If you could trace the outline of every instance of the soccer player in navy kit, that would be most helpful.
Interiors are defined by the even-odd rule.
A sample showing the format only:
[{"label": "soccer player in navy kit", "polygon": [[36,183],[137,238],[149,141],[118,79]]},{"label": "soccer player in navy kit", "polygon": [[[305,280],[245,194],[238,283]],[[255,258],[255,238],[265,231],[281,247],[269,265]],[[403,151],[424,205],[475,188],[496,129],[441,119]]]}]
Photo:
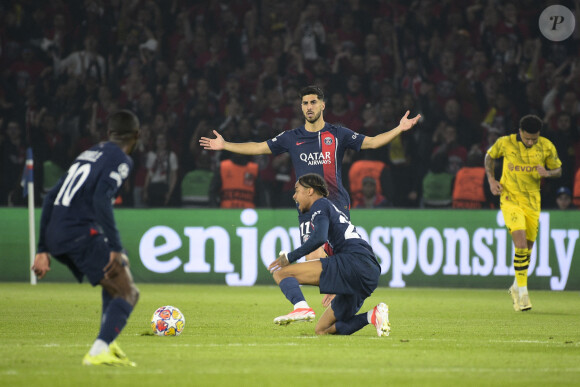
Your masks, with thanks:
[{"label": "soccer player in navy kit", "polygon": [[[283,132],[274,138],[263,142],[232,143],[225,141],[219,133],[214,130],[215,139],[201,137],[199,141],[201,146],[205,149],[216,150],[224,150],[247,155],[272,154],[279,154],[289,152],[295,172],[298,177],[308,173],[316,173],[322,176],[327,183],[329,194],[328,198],[349,218],[350,200],[348,193],[342,183],[342,160],[346,149],[353,149],[357,151],[364,149],[374,149],[384,146],[401,133],[413,127],[421,116],[408,119],[409,111],[401,118],[399,126],[387,132],[382,133],[376,136],[366,136],[343,127],[326,123],[323,117],[325,106],[323,90],[316,86],[307,86],[300,91],[302,111],[305,118],[304,126]],[[303,244],[310,234],[308,217],[299,213],[300,231]]]},{"label": "soccer player in navy kit", "polygon": [[108,119],[108,142],[103,142],[80,154],[75,160],[64,177],[52,188],[44,199],[37,252],[32,269],[40,280],[50,269],[50,255],[68,267],[80,283],[85,275],[93,286],[102,285],[102,314],[100,332],[92,347],[83,359],[82,365],[136,366],[127,357],[115,340],[124,327],[139,297],[139,292],[134,284],[113,215],[113,201],[128,176],[133,164],[129,155],[137,143],[139,132],[139,121],[131,111],[123,110],[113,113]]},{"label": "soccer player in navy kit", "polygon": [[[323,178],[316,174],[307,174],[300,177],[295,185],[294,199],[297,203],[299,211],[310,216],[312,227],[311,235],[299,248],[287,254],[283,252],[268,266],[275,280],[286,297],[295,307],[291,313],[273,319],[276,324],[284,325],[292,322],[309,321],[314,319],[314,311],[308,306],[299,285],[318,285],[321,293],[336,294],[330,305],[317,323],[315,330],[317,334],[330,334],[349,335],[372,323],[377,330],[378,336],[389,336],[390,324],[388,318],[388,306],[381,302],[371,311],[356,315],[365,301],[377,287],[380,274],[380,267],[371,247],[358,233],[343,211],[327,199],[329,192]],[[316,260],[290,265],[301,257],[317,249],[328,240],[334,251],[332,258]]]}]

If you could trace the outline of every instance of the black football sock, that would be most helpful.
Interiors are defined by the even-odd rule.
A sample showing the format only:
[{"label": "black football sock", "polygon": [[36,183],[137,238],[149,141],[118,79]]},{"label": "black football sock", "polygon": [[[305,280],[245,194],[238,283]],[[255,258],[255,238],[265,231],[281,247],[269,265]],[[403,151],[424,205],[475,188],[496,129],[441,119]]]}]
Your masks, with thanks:
[{"label": "black football sock", "polygon": [[350,335],[355,332],[361,329],[368,324],[367,315],[366,312],[361,314],[356,315],[348,320],[344,321],[336,321],[335,326],[337,335]]},{"label": "black football sock", "polygon": [[305,299],[299,285],[299,283],[296,278],[292,277],[288,277],[279,282],[279,286],[281,290],[288,300],[294,305],[301,301],[305,301]]},{"label": "black football sock", "polygon": [[98,338],[109,344],[116,339],[116,338],[126,325],[127,320],[133,309],[133,307],[126,300],[119,298],[115,298],[110,303],[105,313],[105,317],[102,322],[100,331]]}]

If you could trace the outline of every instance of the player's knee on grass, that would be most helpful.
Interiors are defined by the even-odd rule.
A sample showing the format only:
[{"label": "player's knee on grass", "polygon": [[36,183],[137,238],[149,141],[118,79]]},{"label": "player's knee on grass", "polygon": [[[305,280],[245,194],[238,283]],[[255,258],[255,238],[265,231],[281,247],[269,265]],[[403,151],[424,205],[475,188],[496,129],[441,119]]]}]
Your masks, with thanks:
[{"label": "player's knee on grass", "polygon": [[320,319],[315,328],[315,332],[317,335],[321,335],[332,334],[336,333],[336,329],[334,328],[334,324],[330,325],[330,326],[321,320]]},{"label": "player's knee on grass", "polygon": [[315,327],[315,333],[318,335],[332,334],[336,334],[336,326],[335,328],[336,318],[334,312],[331,308],[327,308],[323,313],[317,323]]}]

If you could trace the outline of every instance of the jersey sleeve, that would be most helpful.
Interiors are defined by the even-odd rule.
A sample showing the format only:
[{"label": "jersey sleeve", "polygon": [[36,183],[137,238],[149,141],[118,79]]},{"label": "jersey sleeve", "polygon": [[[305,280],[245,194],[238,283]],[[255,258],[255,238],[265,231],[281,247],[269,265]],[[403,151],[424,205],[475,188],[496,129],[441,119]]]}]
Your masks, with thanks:
[{"label": "jersey sleeve", "polygon": [[133,165],[132,159],[124,154],[123,153],[123,157],[117,158],[109,164],[108,171],[104,171],[106,175],[104,180],[112,187],[114,187],[116,195],[119,190],[127,178],[128,178]]},{"label": "jersey sleeve", "polygon": [[287,255],[289,262],[294,262],[300,258],[314,251],[328,240],[328,233],[330,221],[328,214],[328,210],[322,205],[317,205],[321,200],[315,202],[311,209],[312,214],[311,219],[312,227],[312,231],[307,241],[305,242],[298,248]]},{"label": "jersey sleeve", "polygon": [[275,137],[271,139],[267,140],[267,144],[269,147],[273,155],[278,155],[289,151],[289,148],[293,137],[290,131],[286,131],[279,134]]},{"label": "jersey sleeve", "polygon": [[503,136],[505,137],[501,137],[487,150],[487,154],[491,157],[495,159],[503,157],[505,155],[505,151],[504,142],[506,141],[507,137]]},{"label": "jersey sleeve", "polygon": [[346,148],[353,149],[359,151],[366,136],[344,127],[338,127],[338,131],[339,137]]},{"label": "jersey sleeve", "polygon": [[125,180],[128,178],[130,170],[132,166],[132,162],[128,157],[118,159],[114,162],[110,163],[110,168],[108,168],[108,175],[99,180],[93,195],[93,205],[95,209],[96,219],[97,223],[101,226],[110,246],[112,251],[122,251],[122,246],[119,233],[117,229],[113,213],[113,201]]}]

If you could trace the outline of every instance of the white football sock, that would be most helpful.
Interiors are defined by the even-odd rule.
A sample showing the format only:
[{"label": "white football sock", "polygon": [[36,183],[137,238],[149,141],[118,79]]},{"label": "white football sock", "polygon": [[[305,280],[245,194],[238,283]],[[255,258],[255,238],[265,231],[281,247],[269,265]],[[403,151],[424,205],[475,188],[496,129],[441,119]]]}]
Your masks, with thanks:
[{"label": "white football sock", "polygon": [[306,301],[300,301],[294,305],[294,310],[301,308],[310,308]]},{"label": "white football sock", "polygon": [[523,295],[528,293],[528,291],[527,286],[525,287],[519,287],[518,289],[520,298],[522,295],[523,297]]},{"label": "white football sock", "polygon": [[92,347],[89,352],[90,357],[91,356],[96,356],[100,354],[101,352],[110,350],[109,349],[109,347],[107,343],[100,339],[96,339]]},{"label": "white football sock", "polygon": [[367,313],[367,320],[369,324],[372,324],[372,317],[374,310],[374,308],[370,310]]}]

